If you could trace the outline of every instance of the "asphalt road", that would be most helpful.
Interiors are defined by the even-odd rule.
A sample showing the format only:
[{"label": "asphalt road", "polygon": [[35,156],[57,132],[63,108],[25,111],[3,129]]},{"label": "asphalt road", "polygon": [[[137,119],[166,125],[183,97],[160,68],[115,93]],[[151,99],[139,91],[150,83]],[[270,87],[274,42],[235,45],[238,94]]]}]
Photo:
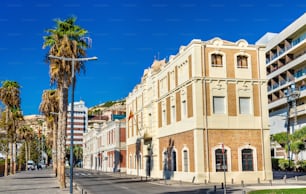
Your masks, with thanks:
[{"label": "asphalt road", "polygon": [[[220,185],[208,184],[197,184],[175,181],[153,180],[155,181],[150,180],[146,181],[144,177],[143,178],[117,173],[106,173],[82,169],[74,169],[74,182],[78,191],[84,194],[96,194],[100,193],[111,194],[120,194],[122,193],[129,194],[195,194],[199,193],[206,194],[223,194],[224,192]],[[289,188],[297,188],[306,187],[306,178],[305,173],[285,172],[274,172],[274,179],[270,184],[269,182],[249,185],[227,185],[226,192],[228,194],[242,194],[252,190],[272,189]],[[284,175],[287,175],[288,179],[283,179]]]},{"label": "asphalt road", "polygon": [[173,193],[182,194],[184,193],[189,194],[204,193],[208,193],[212,192],[214,188],[213,185],[203,187],[203,185],[189,184],[180,183],[173,184],[173,182],[155,181],[147,181],[143,178],[119,174],[107,173],[99,173],[92,171],[81,169],[74,169],[74,182],[77,186],[78,190],[84,193],[86,192],[89,194],[101,194],[99,193],[108,194],[123,194],[121,193],[130,194],[169,194]]}]

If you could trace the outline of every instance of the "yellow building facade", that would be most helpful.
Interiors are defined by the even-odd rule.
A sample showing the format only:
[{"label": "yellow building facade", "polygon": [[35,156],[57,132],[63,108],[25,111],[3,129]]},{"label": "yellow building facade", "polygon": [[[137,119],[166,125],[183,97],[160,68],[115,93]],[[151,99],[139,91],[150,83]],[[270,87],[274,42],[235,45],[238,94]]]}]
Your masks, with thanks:
[{"label": "yellow building facade", "polygon": [[126,99],[128,117],[127,122],[127,173],[142,176],[150,176],[154,178],[161,178],[194,182],[214,182],[219,183],[224,181],[233,183],[266,181],[272,179],[267,101],[267,83],[265,69],[265,53],[263,47],[248,44],[244,39],[236,42],[231,42],[217,38],[207,41],[193,40],[186,46],[181,46],[177,54],[169,57],[169,60],[155,60],[150,68],[146,69],[139,84],[135,86]]}]

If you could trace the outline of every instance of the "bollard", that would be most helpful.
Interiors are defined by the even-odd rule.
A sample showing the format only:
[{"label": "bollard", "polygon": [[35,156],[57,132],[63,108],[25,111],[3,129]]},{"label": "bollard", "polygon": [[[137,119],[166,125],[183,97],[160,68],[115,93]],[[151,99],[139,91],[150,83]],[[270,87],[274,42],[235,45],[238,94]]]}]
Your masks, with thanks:
[{"label": "bollard", "polygon": [[142,180],[142,175],[141,177],[141,182]]},{"label": "bollard", "polygon": [[272,180],[269,180],[270,186],[272,186]]},{"label": "bollard", "polygon": [[285,174],[283,178],[284,182],[285,184],[286,182],[286,180],[287,176]]},{"label": "bollard", "polygon": [[216,185],[214,185],[214,192],[216,192]]},{"label": "bollard", "polygon": [[205,178],[204,183],[207,184],[207,180]]},{"label": "bollard", "polygon": [[298,177],[296,176],[295,175],[295,180],[298,181]]},{"label": "bollard", "polygon": [[222,181],[221,186],[221,188],[224,189],[224,183]]},{"label": "bollard", "polygon": [[241,186],[244,187],[244,182],[245,181],[241,180]]},{"label": "bollard", "polygon": [[234,183],[234,179],[232,177],[231,182],[233,185]]},{"label": "bollard", "polygon": [[260,178],[257,179],[258,184],[260,184]]}]

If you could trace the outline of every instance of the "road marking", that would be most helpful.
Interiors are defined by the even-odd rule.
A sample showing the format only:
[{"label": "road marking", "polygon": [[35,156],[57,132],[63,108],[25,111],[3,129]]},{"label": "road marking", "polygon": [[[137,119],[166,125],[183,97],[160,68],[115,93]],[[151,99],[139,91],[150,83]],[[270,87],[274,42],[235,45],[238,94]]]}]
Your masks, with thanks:
[{"label": "road marking", "polygon": [[129,190],[129,188],[125,186],[117,186],[120,188],[127,190]]}]

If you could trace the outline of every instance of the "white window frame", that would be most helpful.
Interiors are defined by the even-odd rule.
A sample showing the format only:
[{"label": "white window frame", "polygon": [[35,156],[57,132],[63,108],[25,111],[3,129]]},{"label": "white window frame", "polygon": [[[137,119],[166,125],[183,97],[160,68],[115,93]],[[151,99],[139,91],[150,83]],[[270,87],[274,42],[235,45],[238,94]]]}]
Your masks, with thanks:
[{"label": "white window frame", "polygon": [[[258,171],[258,169],[257,152],[256,147],[252,146],[249,144],[245,145],[244,145],[238,148],[238,170],[242,172],[254,172]],[[254,164],[253,169],[255,170],[251,171],[242,171],[242,150],[244,149],[252,149],[253,151],[253,166]]]},{"label": "white window frame", "polygon": [[[226,68],[226,54],[224,52],[218,51],[214,51],[210,53],[209,52],[208,58],[210,66],[210,67],[215,68]],[[212,62],[212,56],[213,54],[220,55],[222,55],[222,66],[214,66]]]},{"label": "white window frame", "polygon": [[[218,173],[224,173],[222,172],[217,172],[216,169],[215,162],[216,164],[215,151],[218,149],[222,149],[222,144],[221,144],[214,146],[212,149],[211,157],[212,159],[212,171]],[[232,159],[231,156],[231,151],[230,147],[229,147],[225,145],[224,144],[224,149],[228,150],[227,151],[226,154],[227,152],[227,166],[228,164],[227,168],[227,172],[231,172]]]}]

